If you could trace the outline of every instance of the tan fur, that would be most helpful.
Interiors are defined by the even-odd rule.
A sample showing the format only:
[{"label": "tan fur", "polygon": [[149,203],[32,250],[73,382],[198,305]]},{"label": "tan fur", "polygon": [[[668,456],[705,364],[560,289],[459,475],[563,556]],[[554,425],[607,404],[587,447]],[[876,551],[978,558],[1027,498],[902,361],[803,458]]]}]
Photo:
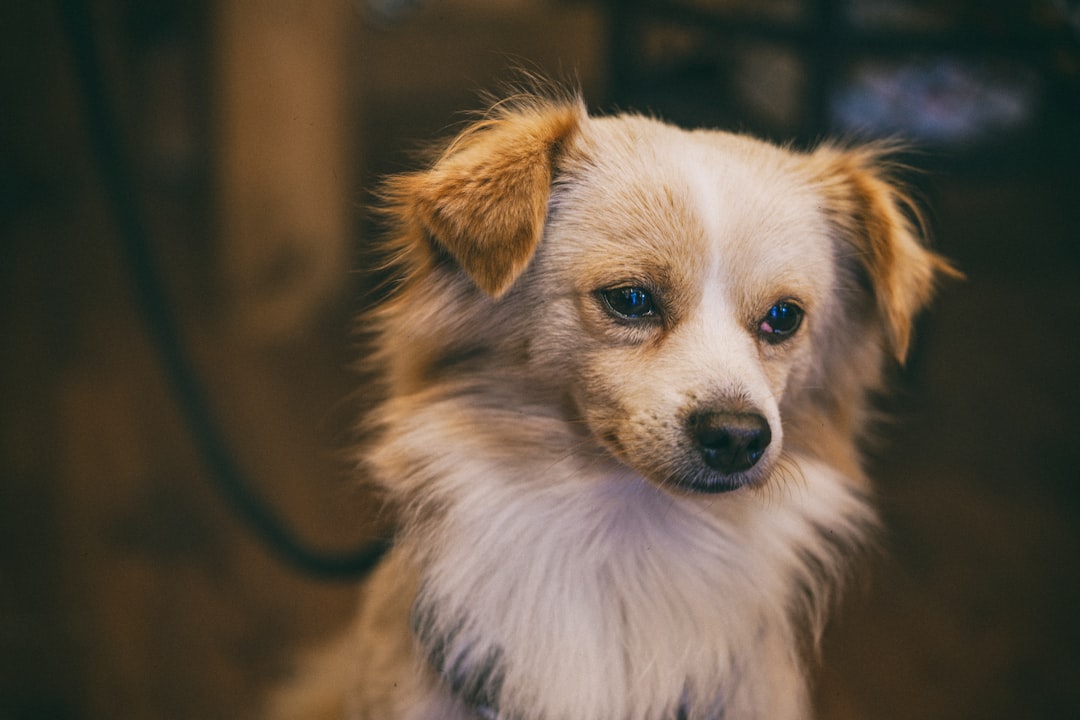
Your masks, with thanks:
[{"label": "tan fur", "polygon": [[582,109],[572,105],[555,110],[551,108],[519,109],[514,114],[486,119],[462,134],[429,172],[400,178],[394,192],[407,199],[408,207],[430,237],[441,245],[484,291],[497,298],[505,292],[527,264],[541,236],[555,150],[576,125]]},{"label": "tan fur", "polygon": [[[804,154],[718,131],[687,132],[641,116],[588,117],[579,100],[527,97],[504,104],[460,136],[428,170],[391,181],[386,194],[393,230],[388,248],[403,270],[399,290],[378,313],[376,328],[387,399],[374,413],[375,440],[364,461],[403,517],[398,544],[370,581],[352,640],[357,658],[339,695],[349,718],[371,720],[786,720],[810,716],[803,652],[818,636],[849,559],[876,522],[858,451],[886,360],[907,354],[913,316],[930,298],[935,276],[952,270],[923,246],[906,212],[911,203],[889,179],[880,150],[826,147]],[[733,437],[747,427],[757,454],[720,459],[714,448]],[[628,310],[620,293],[627,288],[649,299],[647,314]],[[806,313],[793,331],[773,314],[781,307]]]},{"label": "tan fur", "polygon": [[[853,247],[865,263],[885,325],[890,346],[897,360],[903,363],[910,343],[911,321],[917,311],[929,302],[936,278],[940,273],[954,278],[961,276],[947,261],[923,248],[912,222],[921,222],[915,202],[893,184],[882,170],[889,168],[884,156],[889,147],[868,147],[846,151],[825,147],[814,155],[834,215],[847,232]],[[904,210],[914,213],[914,218],[905,217]]]}]

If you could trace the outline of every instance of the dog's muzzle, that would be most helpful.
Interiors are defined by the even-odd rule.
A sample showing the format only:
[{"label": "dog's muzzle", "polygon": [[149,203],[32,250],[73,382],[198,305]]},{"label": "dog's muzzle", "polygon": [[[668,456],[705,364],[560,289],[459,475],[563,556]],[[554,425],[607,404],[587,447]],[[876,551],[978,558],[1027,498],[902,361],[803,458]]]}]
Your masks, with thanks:
[{"label": "dog's muzzle", "polygon": [[753,413],[705,412],[692,414],[688,422],[688,430],[706,466],[717,472],[727,476],[733,476],[750,469],[762,458],[772,439],[769,423],[761,415]]}]

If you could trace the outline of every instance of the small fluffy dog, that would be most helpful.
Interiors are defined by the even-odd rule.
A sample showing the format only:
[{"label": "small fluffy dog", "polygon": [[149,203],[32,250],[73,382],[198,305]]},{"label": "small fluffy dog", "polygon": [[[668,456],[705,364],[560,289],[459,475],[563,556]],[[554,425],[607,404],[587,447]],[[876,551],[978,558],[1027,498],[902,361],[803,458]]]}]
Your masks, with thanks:
[{"label": "small fluffy dog", "polygon": [[403,519],[398,543],[371,578],[348,648],[315,663],[313,684],[288,694],[281,713],[312,717],[296,708],[345,678],[336,700],[347,718],[369,720],[785,720],[811,714],[803,665],[851,553],[875,522],[859,452],[887,362],[905,357],[914,315],[929,301],[936,276],[953,270],[920,242],[909,199],[889,179],[882,149],[823,146],[804,154],[724,131],[687,131],[642,116],[589,117],[579,98],[528,96],[505,101],[458,136],[428,170],[392,179],[386,193],[400,284],[375,319],[387,397],[375,413],[378,438],[365,460]]}]

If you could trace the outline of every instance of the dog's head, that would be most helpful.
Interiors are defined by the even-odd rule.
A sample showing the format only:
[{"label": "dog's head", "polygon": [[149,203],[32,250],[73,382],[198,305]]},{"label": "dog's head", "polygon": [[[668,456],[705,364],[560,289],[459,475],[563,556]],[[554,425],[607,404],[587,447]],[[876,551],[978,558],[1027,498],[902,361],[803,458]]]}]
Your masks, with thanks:
[{"label": "dog's head", "polygon": [[914,315],[930,298],[936,274],[951,271],[945,262],[922,246],[909,212],[910,202],[886,177],[880,151],[826,146],[804,154],[725,132],[685,131],[638,115],[591,119],[577,100],[528,100],[504,105],[461,135],[428,171],[396,179],[389,192],[401,226],[396,249],[409,267],[408,290],[395,307],[411,306],[416,327],[412,332],[413,377],[437,374],[436,366],[456,362],[520,385],[520,394],[577,422],[585,438],[656,484],[685,491],[719,492],[761,482],[777,467],[784,446],[829,455],[832,462],[857,463],[853,450],[868,392],[880,382],[883,358],[906,356]]}]

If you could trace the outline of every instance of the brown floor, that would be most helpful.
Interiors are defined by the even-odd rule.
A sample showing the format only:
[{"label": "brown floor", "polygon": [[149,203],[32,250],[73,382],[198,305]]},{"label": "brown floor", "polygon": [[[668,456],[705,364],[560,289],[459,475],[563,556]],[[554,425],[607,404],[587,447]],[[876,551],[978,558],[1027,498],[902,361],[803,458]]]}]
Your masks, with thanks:
[{"label": "brown floor", "polygon": [[[51,718],[248,718],[269,680],[281,672],[295,648],[337,628],[352,605],[353,586],[307,579],[275,562],[224,505],[176,410],[157,359],[139,323],[96,174],[85,147],[61,54],[35,53],[27,41],[5,56],[5,75],[31,103],[11,111],[0,167],[0,720]],[[1080,400],[1075,322],[1080,316],[1080,213],[1076,172],[1067,168],[1027,171],[944,172],[927,184],[940,245],[970,277],[947,287],[921,329],[921,341],[890,405],[894,418],[873,461],[888,529],[882,556],[850,595],[824,648],[820,702],[823,718],[983,720],[1080,716],[1079,473],[1075,470]],[[151,225],[180,291],[189,342],[235,456],[263,493],[312,544],[341,548],[360,542],[378,526],[370,500],[350,482],[344,447],[353,410],[364,401],[351,372],[350,313],[363,303],[346,297],[301,337],[267,347],[223,330],[207,297],[207,263],[201,221],[187,214],[200,190],[180,181],[155,190]],[[426,130],[450,118],[460,94],[416,112],[374,108],[365,126],[375,166]],[[36,28],[48,36],[46,11],[39,11]],[[10,71],[16,61],[30,63],[26,73]]]}]

